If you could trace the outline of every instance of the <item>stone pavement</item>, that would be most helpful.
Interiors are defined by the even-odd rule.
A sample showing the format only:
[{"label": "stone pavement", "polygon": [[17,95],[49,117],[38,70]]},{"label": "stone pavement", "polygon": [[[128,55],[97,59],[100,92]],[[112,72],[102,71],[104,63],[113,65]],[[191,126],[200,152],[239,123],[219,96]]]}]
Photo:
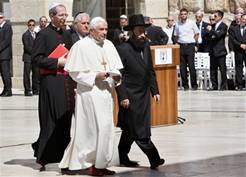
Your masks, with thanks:
[{"label": "stone pavement", "polygon": [[[246,91],[178,91],[179,116],[187,119],[185,123],[169,126],[152,127],[152,139],[158,148],[162,157],[166,159],[166,164],[157,170],[150,170],[148,162],[146,157],[138,147],[134,144],[131,151],[130,156],[132,160],[137,160],[140,164],[140,168],[113,167],[109,168],[116,171],[115,177],[130,177],[134,176],[149,177],[242,177],[246,176]],[[0,176],[31,177],[39,177],[41,176],[52,177],[62,176],[59,169],[56,164],[51,164],[47,166],[47,170],[43,172],[39,172],[39,166],[35,162],[30,144],[36,140],[39,130],[37,106],[38,100],[38,96],[28,97],[23,97],[23,90],[14,89],[14,96],[4,98],[0,96]]]}]

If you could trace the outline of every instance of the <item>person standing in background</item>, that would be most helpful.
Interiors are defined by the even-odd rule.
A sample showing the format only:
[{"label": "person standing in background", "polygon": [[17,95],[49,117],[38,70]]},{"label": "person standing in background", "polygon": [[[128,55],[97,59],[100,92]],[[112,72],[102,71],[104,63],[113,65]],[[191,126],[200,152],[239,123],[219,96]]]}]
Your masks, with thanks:
[{"label": "person standing in background", "polygon": [[221,73],[221,78],[220,91],[225,90],[227,89],[227,85],[226,64],[226,59],[227,51],[225,45],[225,38],[227,34],[227,30],[228,28],[226,24],[222,21],[224,14],[221,10],[216,10],[214,14],[215,20],[215,25],[211,26],[208,26],[208,35],[210,42],[210,49],[209,53],[210,57],[210,77],[212,85],[212,87],[208,90],[218,90],[218,67]]},{"label": "person standing in background", "polygon": [[63,69],[66,62],[65,54],[59,57],[53,58],[49,56],[57,47],[60,43],[69,50],[72,45],[72,41],[70,33],[67,30],[63,29],[68,15],[65,6],[60,3],[52,3],[49,8],[49,14],[51,21],[49,25],[38,33],[33,46],[32,56],[33,64],[37,65],[40,69],[41,76],[40,77],[40,84],[39,105],[38,109],[39,113],[40,133],[36,142],[31,145],[34,151],[34,155],[36,158],[36,162],[42,166],[39,170],[45,170],[45,165],[49,163],[57,163],[62,159],[64,151],[70,140],[70,134],[71,120],[74,108],[74,91],[71,87],[70,80],[72,80],[69,76]]},{"label": "person standing in background", "polygon": [[176,24],[174,32],[175,40],[180,46],[180,72],[182,83],[184,90],[188,90],[189,89],[188,80],[188,76],[187,65],[189,69],[190,81],[192,89],[193,90],[197,90],[198,86],[197,82],[196,71],[194,62],[195,50],[195,46],[198,42],[199,32],[199,30],[195,22],[187,18],[188,16],[188,10],[184,8],[183,7],[180,11],[179,17],[180,21]]},{"label": "person standing in background", "polygon": [[168,41],[168,36],[162,29],[162,28],[153,24],[153,19],[150,17],[146,17],[148,16],[144,17],[145,23],[150,25],[150,26],[146,28],[146,36],[150,43],[150,45],[166,45]]},{"label": "person standing in background", "polygon": [[204,12],[200,11],[197,11],[195,16],[196,20],[196,24],[200,32],[198,39],[198,42],[196,48],[197,46],[197,51],[200,52],[208,52],[209,48],[208,50],[208,44],[205,37],[206,36],[208,23],[203,21],[203,18]]},{"label": "person standing in background", "polygon": [[12,96],[12,84],[10,68],[10,62],[12,58],[12,37],[13,33],[12,29],[11,24],[7,23],[4,16],[2,12],[0,12],[0,70],[3,83],[4,87],[2,92],[1,92],[0,96],[5,97]]},{"label": "person standing in background", "polygon": [[[243,14],[241,17],[240,24],[234,27],[230,34],[231,42],[232,40],[233,47],[235,54],[235,68],[236,76],[235,78],[237,90],[243,90],[243,68],[245,68],[246,66],[246,14]],[[246,79],[246,76],[244,76],[245,77]]]},{"label": "person standing in background", "polygon": [[[31,58],[32,50],[35,38],[36,38],[36,34],[34,31],[35,25],[35,21],[34,19],[30,19],[27,24],[28,28],[26,32],[22,35],[23,51],[23,57],[22,57],[24,64],[23,77],[24,91],[24,95],[27,96],[32,96],[33,94],[37,95],[39,92],[39,71],[35,65],[31,64]],[[30,74],[32,70],[32,85],[30,79]]]},{"label": "person standing in background", "polygon": [[175,22],[173,16],[168,16],[167,19],[167,23],[166,27],[163,28],[163,30],[168,36],[168,40],[167,44],[175,44],[176,42],[174,41],[174,37],[173,33],[175,28]]},{"label": "person standing in background", "polygon": [[69,32],[71,33],[72,39],[73,44],[79,40],[87,36],[89,33],[90,16],[86,13],[82,12],[82,13],[75,14],[77,15],[75,16],[73,26],[70,27]]},{"label": "person standing in background", "polygon": [[37,33],[41,30],[45,28],[47,25],[48,20],[46,16],[41,16],[39,19],[39,26],[36,26],[34,29],[35,32]]},{"label": "person standing in background", "polygon": [[128,25],[128,19],[126,15],[122,14],[120,17],[120,22],[119,20],[120,25],[118,29],[117,27],[114,31],[113,36],[112,42],[113,40],[114,45],[118,45],[122,43],[127,41],[129,39],[128,32],[129,31],[124,30],[124,27]]}]

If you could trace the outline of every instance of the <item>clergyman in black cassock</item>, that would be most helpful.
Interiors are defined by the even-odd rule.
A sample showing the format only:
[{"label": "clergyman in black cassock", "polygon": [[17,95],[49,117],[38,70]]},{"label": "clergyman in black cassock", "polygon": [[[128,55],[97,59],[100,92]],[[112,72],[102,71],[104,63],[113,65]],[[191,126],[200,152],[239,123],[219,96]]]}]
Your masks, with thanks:
[{"label": "clergyman in black cassock", "polygon": [[120,163],[125,166],[138,166],[136,162],[130,160],[128,156],[131,146],[134,141],[147,156],[149,160],[151,168],[154,169],[165,162],[160,157],[158,151],[152,142],[150,136],[151,136],[150,123],[150,92],[157,102],[160,98],[155,73],[153,69],[150,53],[149,43],[145,38],[145,27],[148,26],[144,23],[144,19],[142,15],[134,15],[129,18],[129,24],[126,28],[132,32],[133,34],[127,42],[123,43],[116,47],[121,58],[124,68],[122,71],[122,83],[116,88],[119,102],[118,126],[122,128],[122,133],[119,145],[119,151]]},{"label": "clergyman in black cassock", "polygon": [[[41,70],[39,104],[39,113],[40,131],[38,139],[32,146],[34,150],[34,155],[37,159],[36,161],[44,167],[48,163],[54,163],[58,162],[62,159],[64,151],[70,140],[70,133],[71,119],[73,111],[73,97],[70,82],[71,78],[66,73],[61,71],[65,63],[60,66],[61,58],[49,58],[50,53],[60,44],[64,44],[68,51],[72,45],[72,41],[70,33],[64,29],[62,29],[64,23],[67,16],[65,7],[59,3],[57,6],[53,7],[53,12],[55,9],[57,13],[55,14],[50,11],[51,23],[44,29],[38,33],[34,43],[32,55],[33,63],[37,65]],[[62,62],[66,62],[64,58]],[[60,72],[57,71],[59,67]]]}]

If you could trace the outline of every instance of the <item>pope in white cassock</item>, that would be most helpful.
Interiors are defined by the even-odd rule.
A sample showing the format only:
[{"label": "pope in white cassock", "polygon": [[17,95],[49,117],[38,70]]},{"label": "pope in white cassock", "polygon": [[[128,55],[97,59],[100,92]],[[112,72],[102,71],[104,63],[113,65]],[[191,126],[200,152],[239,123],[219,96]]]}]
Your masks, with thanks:
[{"label": "pope in white cassock", "polygon": [[75,110],[75,125],[74,134],[71,139],[70,143],[64,153],[63,158],[59,165],[59,168],[73,170],[87,169],[87,174],[95,176],[112,175],[116,172],[107,169],[115,158],[114,156],[119,154],[117,153],[118,148],[117,139],[115,135],[115,128],[113,122],[113,103],[112,88],[120,83],[120,74],[119,70],[123,68],[120,58],[114,46],[106,37],[108,27],[106,21],[100,17],[95,17],[90,24],[90,35],[76,42],[70,50],[65,67],[65,70],[69,72],[69,74],[77,83]]}]

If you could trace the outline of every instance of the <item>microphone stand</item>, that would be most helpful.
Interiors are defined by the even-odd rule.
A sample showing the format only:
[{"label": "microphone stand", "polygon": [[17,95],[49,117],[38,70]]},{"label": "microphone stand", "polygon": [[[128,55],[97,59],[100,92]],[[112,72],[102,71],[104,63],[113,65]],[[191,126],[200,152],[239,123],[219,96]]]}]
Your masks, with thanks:
[{"label": "microphone stand", "polygon": [[179,117],[178,118],[178,122],[182,124],[185,124],[183,123],[187,120],[185,118]]}]

